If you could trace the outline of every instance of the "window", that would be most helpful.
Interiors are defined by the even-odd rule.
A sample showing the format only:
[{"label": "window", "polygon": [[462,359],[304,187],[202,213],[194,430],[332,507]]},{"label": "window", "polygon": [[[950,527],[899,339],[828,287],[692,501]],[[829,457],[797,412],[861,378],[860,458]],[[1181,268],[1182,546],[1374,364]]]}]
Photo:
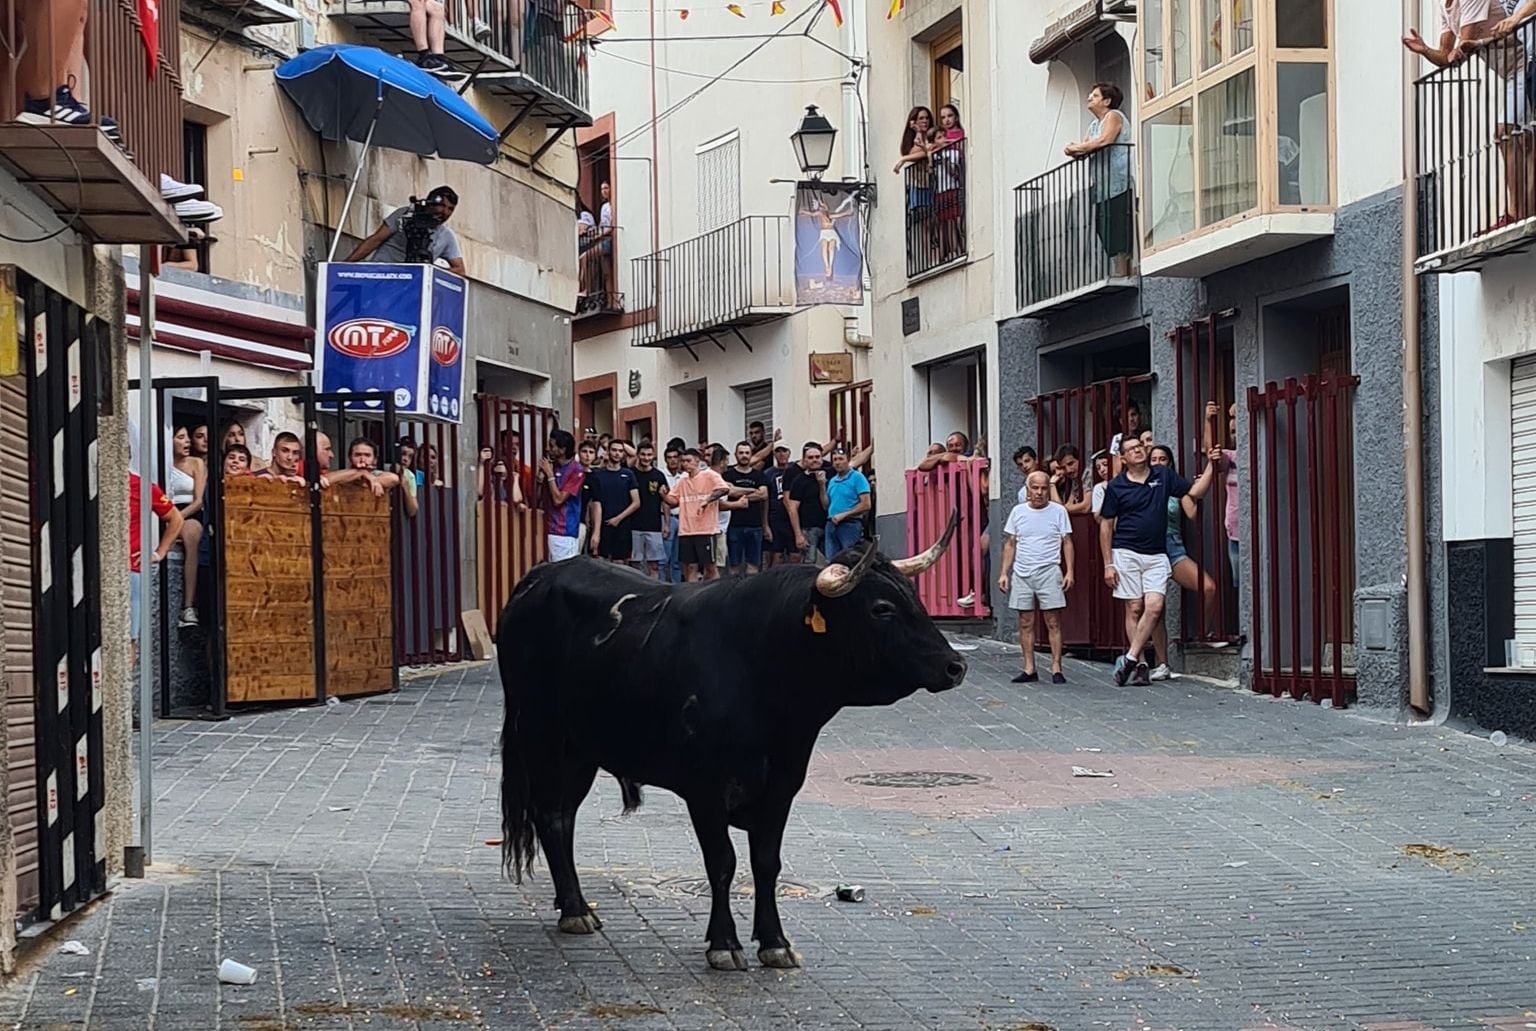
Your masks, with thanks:
[{"label": "window", "polygon": [[1142,237],[1149,250],[1175,243],[1192,234],[1261,211],[1329,207],[1333,204],[1331,83],[1333,65],[1327,0],[1146,0],[1141,6],[1140,47],[1148,98],[1141,115]]},{"label": "window", "polygon": [[957,30],[936,40],[930,44],[932,79],[932,105],[935,112],[945,104],[953,104],[964,114],[964,51],[962,33]]},{"label": "window", "polygon": [[699,233],[707,233],[740,220],[741,216],[740,155],[740,139],[738,130],[701,145],[697,151]]}]

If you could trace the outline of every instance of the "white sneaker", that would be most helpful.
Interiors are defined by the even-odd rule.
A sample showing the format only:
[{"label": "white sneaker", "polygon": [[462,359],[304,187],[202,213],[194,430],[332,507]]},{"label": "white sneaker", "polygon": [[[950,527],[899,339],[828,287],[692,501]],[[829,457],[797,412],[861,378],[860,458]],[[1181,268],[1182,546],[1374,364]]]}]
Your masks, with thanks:
[{"label": "white sneaker", "polygon": [[972,593],[958,598],[956,602],[957,606],[963,608],[970,608],[974,606],[975,602],[975,595]]},{"label": "white sneaker", "polygon": [[198,626],[200,622],[196,608],[189,607],[182,610],[178,624],[179,628]]},{"label": "white sneaker", "polygon": [[1173,675],[1172,672],[1166,664],[1160,664],[1150,672],[1149,679],[1153,681],[1166,681],[1171,679]]},{"label": "white sneaker", "polygon": [[160,173],[160,187],[163,199],[169,202],[176,202],[201,198],[205,195],[205,189],[202,185],[196,184],[183,183],[164,173]]},{"label": "white sneaker", "polygon": [[173,206],[176,214],[184,223],[201,224],[211,222],[222,218],[224,213],[219,206],[208,201],[197,199],[190,199],[178,202]]}]

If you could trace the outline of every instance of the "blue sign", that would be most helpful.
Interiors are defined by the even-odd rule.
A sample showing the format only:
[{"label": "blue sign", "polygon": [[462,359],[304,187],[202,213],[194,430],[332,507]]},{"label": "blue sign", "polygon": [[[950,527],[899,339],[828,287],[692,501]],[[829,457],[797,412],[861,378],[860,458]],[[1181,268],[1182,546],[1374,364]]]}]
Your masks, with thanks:
[{"label": "blue sign", "polygon": [[430,414],[454,422],[460,421],[462,392],[466,298],[466,282],[456,275],[440,268],[433,268],[430,301],[429,339],[428,406]]},{"label": "blue sign", "polygon": [[[462,279],[444,270],[418,264],[366,263],[325,263],[320,266],[317,303],[321,326],[316,345],[316,383],[320,393],[392,392],[397,414],[460,421],[466,287]],[[365,408],[382,408],[380,402],[367,402]]]}]

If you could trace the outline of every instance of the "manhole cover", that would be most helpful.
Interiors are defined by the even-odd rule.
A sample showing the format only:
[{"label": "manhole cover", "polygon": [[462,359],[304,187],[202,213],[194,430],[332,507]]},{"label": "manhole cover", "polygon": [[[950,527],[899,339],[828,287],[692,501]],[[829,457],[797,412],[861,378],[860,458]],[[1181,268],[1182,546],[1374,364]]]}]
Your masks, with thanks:
[{"label": "manhole cover", "polygon": [[926,789],[974,785],[987,782],[991,778],[981,775],[957,772],[933,771],[879,771],[846,777],[846,782],[856,785],[883,788],[914,789]]},{"label": "manhole cover", "polygon": [[[684,877],[666,879],[653,882],[650,886],[656,895],[676,897],[694,897],[709,898],[712,890],[706,877]],[[791,881],[780,880],[777,886],[776,896],[781,900],[819,898],[830,893],[824,889]],[[732,886],[732,895],[742,898],[752,898],[756,891],[751,880],[740,880]]]}]

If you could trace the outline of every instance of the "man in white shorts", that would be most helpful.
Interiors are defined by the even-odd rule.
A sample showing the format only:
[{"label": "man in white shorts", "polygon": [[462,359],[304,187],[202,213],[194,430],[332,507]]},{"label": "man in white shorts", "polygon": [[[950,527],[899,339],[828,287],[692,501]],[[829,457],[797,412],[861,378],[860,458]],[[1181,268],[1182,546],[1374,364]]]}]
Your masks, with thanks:
[{"label": "man in white shorts", "polygon": [[1168,499],[1184,497],[1190,490],[1192,482],[1167,467],[1151,468],[1146,447],[1138,438],[1127,436],[1121,446],[1122,472],[1108,483],[1100,513],[1100,542],[1105,580],[1116,598],[1125,601],[1125,623],[1128,642],[1127,653],[1116,661],[1114,678],[1119,687],[1132,678],[1136,685],[1150,684],[1148,665],[1140,657],[1162,614],[1171,568],[1166,550]]},{"label": "man in white shorts", "polygon": [[1030,473],[1025,483],[1026,501],[1014,507],[1005,525],[1002,570],[998,582],[999,589],[1009,596],[1009,606],[1018,613],[1019,642],[1023,655],[1023,671],[1012,679],[1014,683],[1037,682],[1034,651],[1036,609],[1042,613],[1051,647],[1053,684],[1066,683],[1062,667],[1062,638],[1061,611],[1066,607],[1066,592],[1072,588],[1074,556],[1069,515],[1064,506],[1051,500],[1050,476],[1039,470]]}]

